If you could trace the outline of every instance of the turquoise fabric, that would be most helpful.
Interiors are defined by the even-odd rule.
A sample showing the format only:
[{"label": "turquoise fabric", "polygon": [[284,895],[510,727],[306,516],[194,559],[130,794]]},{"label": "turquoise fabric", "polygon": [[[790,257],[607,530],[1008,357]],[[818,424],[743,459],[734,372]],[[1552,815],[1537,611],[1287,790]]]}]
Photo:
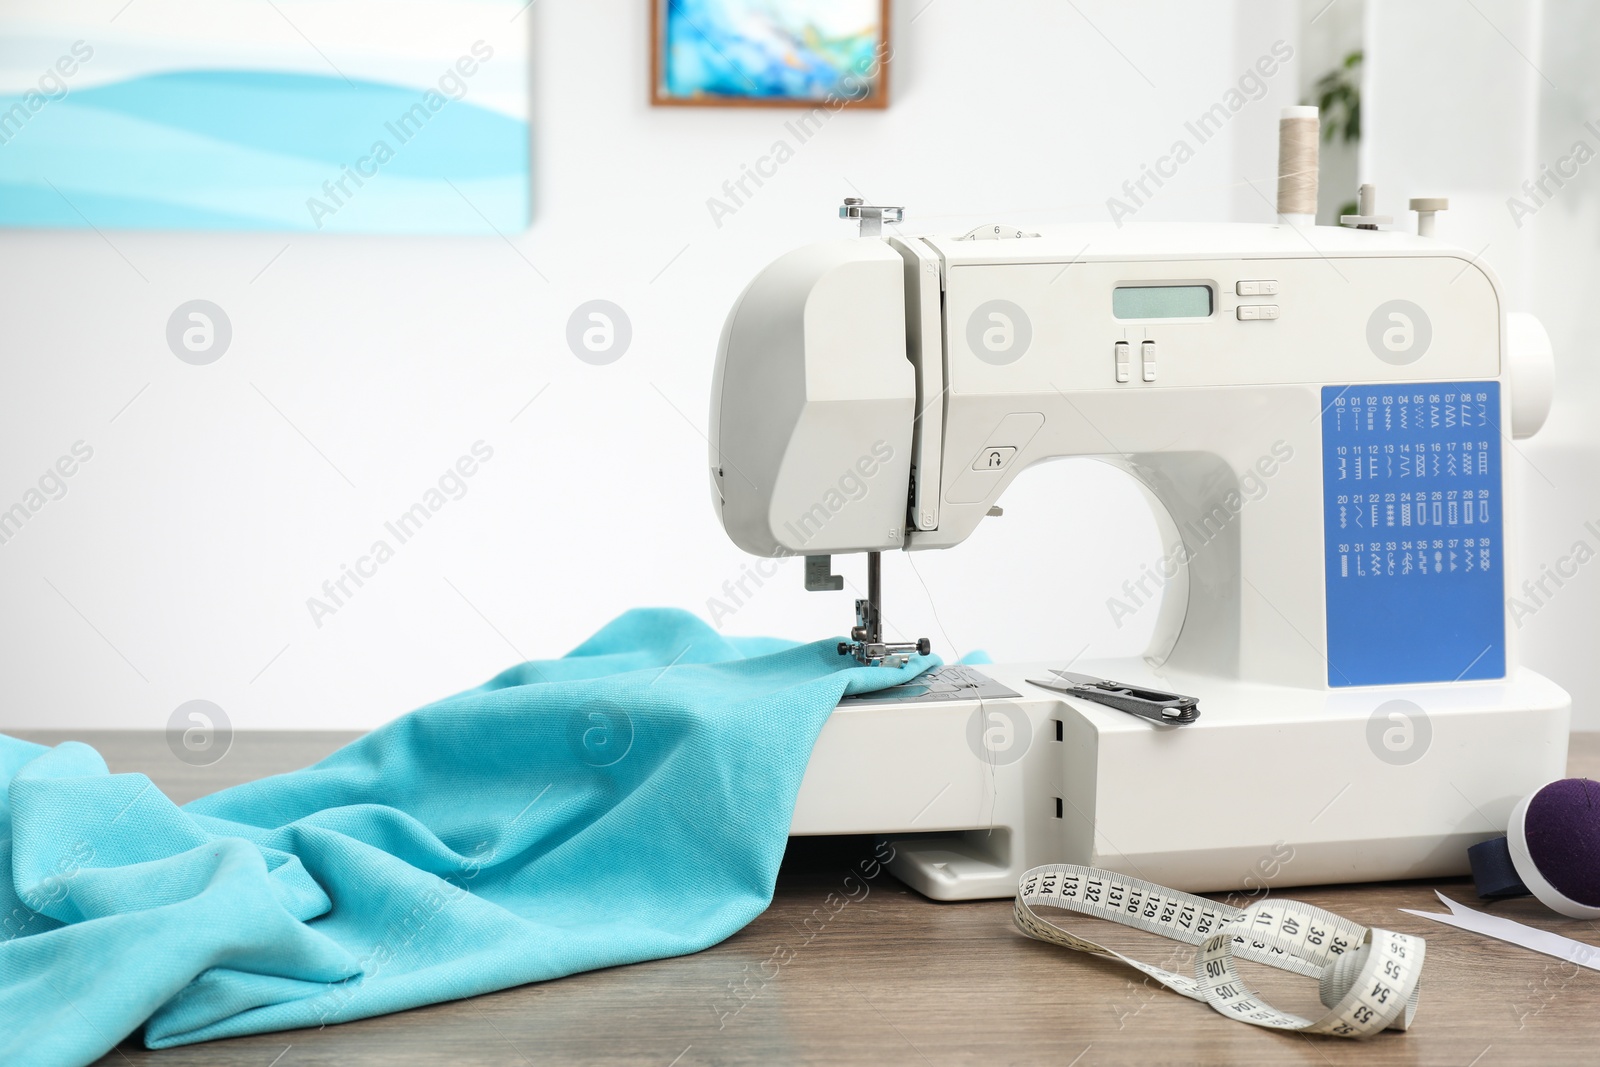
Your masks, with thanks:
[{"label": "turquoise fabric", "polygon": [[346,1021],[591,969],[699,951],[737,932],[769,904],[797,792],[816,736],[841,695],[896,685],[938,662],[920,657],[903,669],[862,668],[839,656],[834,643],[725,638],[686,612],[642,609],[623,615],[563,659],[522,664],[481,686],[408,714],[305,769],[232,788],[179,808],[140,774],[110,774],[97,752],[78,742],[50,748],[0,736],[1,816],[9,830],[0,859],[12,873],[0,889],[6,924],[0,950],[0,1064],[88,1064],[142,1025],[150,1047]]}]

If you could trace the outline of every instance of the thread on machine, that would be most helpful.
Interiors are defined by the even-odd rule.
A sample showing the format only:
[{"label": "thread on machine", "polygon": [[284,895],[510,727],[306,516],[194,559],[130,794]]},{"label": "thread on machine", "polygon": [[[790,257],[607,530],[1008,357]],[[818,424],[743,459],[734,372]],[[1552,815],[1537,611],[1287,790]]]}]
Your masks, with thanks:
[{"label": "thread on machine", "polygon": [[1314,216],[1317,208],[1320,121],[1315,107],[1291,107],[1284,109],[1279,126],[1279,148],[1277,210],[1280,215]]}]

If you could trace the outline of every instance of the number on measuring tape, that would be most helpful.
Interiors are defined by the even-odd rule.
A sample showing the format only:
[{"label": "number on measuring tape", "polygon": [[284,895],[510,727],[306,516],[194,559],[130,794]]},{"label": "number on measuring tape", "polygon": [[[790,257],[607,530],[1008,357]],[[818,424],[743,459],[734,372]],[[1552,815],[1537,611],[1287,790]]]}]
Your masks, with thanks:
[{"label": "number on measuring tape", "polygon": [[[1264,1027],[1363,1039],[1387,1029],[1407,1030],[1416,1010],[1426,942],[1420,938],[1376,928],[1369,929],[1313,906],[1290,900],[1261,901],[1242,910],[1102,869],[1063,864],[1033,868],[1021,878],[1014,912],[1017,928],[1031,937],[1079,951],[1114,958],[1187,997],[1207,1004],[1224,1016]],[[1052,908],[1105,919],[1198,947],[1192,979],[1137,961],[1071,932],[1043,917],[1035,908]],[[1277,1010],[1266,1004],[1239,974],[1235,962],[1241,958],[1318,979],[1320,999],[1329,1012],[1314,1021]]]}]

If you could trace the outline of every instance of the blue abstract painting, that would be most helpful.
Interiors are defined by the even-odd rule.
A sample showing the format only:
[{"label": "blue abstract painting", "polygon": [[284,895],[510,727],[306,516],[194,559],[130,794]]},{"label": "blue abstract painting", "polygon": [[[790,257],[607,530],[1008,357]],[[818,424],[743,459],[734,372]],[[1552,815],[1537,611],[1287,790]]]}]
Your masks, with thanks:
[{"label": "blue abstract painting", "polygon": [[112,21],[93,0],[23,0],[7,15],[7,44],[0,52],[0,226],[468,234],[524,230],[531,214],[526,25],[518,16],[526,0],[171,0],[129,5]]},{"label": "blue abstract painting", "polygon": [[886,69],[889,56],[885,0],[657,0],[655,103],[712,104],[722,103],[815,104],[830,102],[882,107],[886,100]]}]

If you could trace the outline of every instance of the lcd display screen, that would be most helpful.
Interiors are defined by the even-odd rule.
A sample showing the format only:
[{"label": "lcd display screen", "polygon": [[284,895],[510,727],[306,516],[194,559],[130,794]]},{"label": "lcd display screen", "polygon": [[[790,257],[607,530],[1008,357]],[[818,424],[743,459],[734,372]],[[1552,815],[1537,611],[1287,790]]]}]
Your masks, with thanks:
[{"label": "lcd display screen", "polygon": [[1119,319],[1201,318],[1211,315],[1213,303],[1211,287],[1206,285],[1180,285],[1176,286],[1154,286],[1118,287],[1113,290],[1113,315]]}]

